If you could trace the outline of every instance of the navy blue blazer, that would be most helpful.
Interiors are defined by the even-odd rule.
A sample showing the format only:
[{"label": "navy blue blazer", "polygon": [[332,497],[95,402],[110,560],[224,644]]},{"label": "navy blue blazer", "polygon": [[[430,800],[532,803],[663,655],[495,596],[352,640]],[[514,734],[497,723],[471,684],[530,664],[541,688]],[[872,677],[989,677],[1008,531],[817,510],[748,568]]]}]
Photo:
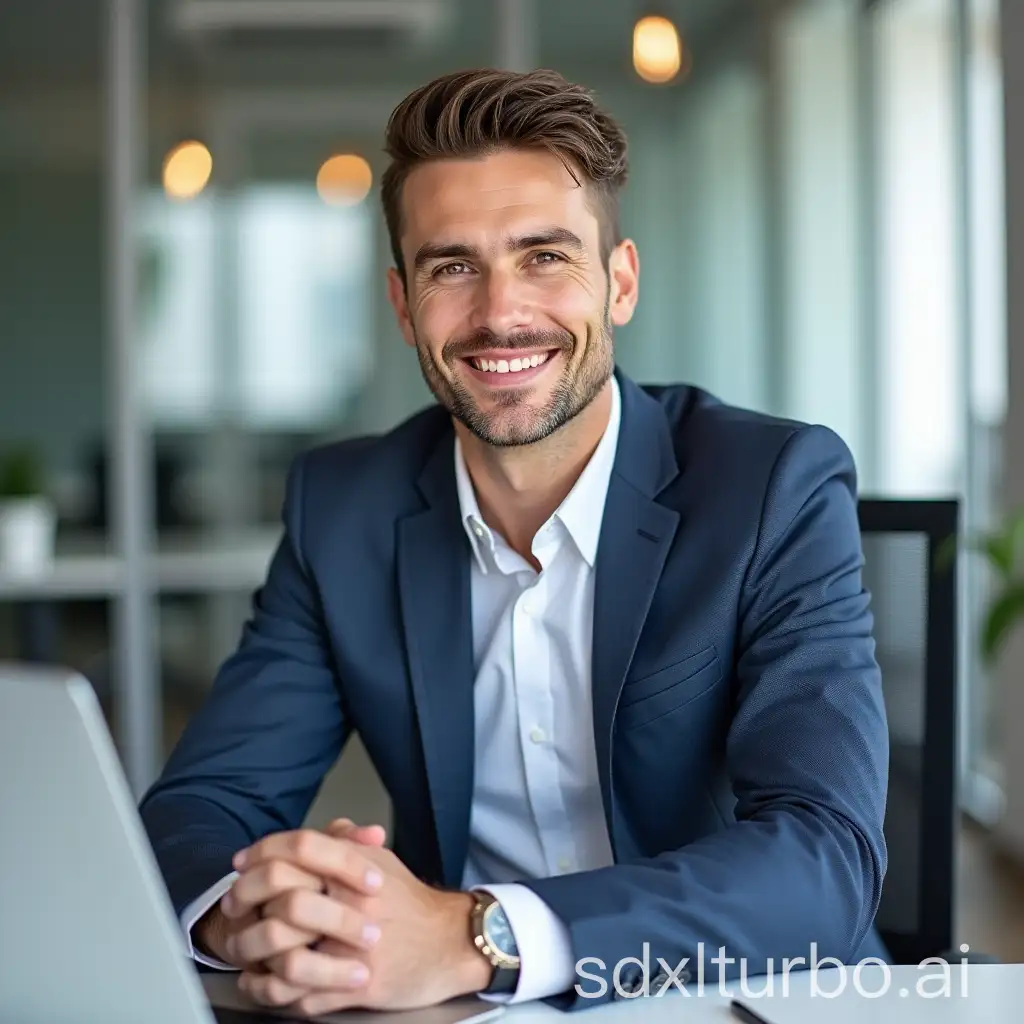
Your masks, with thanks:
[{"label": "navy blue blazer", "polygon": [[[868,948],[886,863],[883,827],[889,744],[867,592],[862,584],[854,463],[845,444],[832,431],[736,409],[691,386],[640,387],[619,372],[623,418],[597,554],[593,630],[593,722],[601,791],[615,859],[612,867],[558,877],[524,880],[567,925],[576,959],[598,958],[583,969],[609,979],[617,962],[649,952],[650,964],[705,960],[704,978],[714,984],[721,968],[709,962],[721,947],[752,975],[787,957],[832,956],[851,964]],[[305,453],[290,470],[283,516],[286,529],[241,639],[141,807],[142,817],[177,912],[230,869],[231,854],[271,831],[298,828],[350,732],[357,730],[392,799],[394,852],[424,881],[458,887],[467,853],[474,760],[474,735],[469,546],[457,506],[451,418],[434,406],[382,436],[346,440]],[[597,1005],[603,1000],[570,993],[551,1001],[565,1008]]]}]

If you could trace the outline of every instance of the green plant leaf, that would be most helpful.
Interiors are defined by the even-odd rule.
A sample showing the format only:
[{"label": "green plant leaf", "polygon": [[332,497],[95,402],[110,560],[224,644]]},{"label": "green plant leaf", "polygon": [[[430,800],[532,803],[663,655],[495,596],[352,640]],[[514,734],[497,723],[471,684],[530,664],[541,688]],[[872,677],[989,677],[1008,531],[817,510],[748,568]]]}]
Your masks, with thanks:
[{"label": "green plant leaf", "polygon": [[1020,619],[1024,618],[1024,582],[1017,582],[1004,590],[992,603],[985,617],[982,631],[981,652],[986,663],[990,665],[994,662],[1002,646],[1010,632]]},{"label": "green plant leaf", "polygon": [[14,498],[33,497],[43,493],[43,483],[41,466],[34,452],[27,447],[10,451],[0,459],[0,498]]},{"label": "green plant leaf", "polygon": [[1014,560],[1014,537],[1012,531],[1008,530],[1000,533],[993,533],[980,538],[975,549],[986,555],[989,564],[1005,579],[1009,577],[1013,570]]},{"label": "green plant leaf", "polygon": [[[1010,581],[1021,562],[1021,557],[1024,552],[1024,513],[1018,513],[1011,517],[998,529],[968,536],[963,543],[965,549],[982,554],[992,569],[1005,581]],[[946,570],[956,557],[959,538],[952,534],[937,549],[935,561],[936,568],[940,571]]]}]

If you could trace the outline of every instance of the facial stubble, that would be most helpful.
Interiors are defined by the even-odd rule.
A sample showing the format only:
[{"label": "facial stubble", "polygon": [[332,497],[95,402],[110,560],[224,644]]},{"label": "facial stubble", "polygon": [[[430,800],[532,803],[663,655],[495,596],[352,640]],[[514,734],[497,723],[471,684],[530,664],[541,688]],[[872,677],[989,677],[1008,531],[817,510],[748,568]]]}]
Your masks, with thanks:
[{"label": "facial stubble", "polygon": [[[613,342],[607,295],[598,336],[593,332],[586,342],[583,358],[574,370],[572,361],[579,344],[570,332],[518,332],[502,337],[486,331],[446,345],[441,358],[449,369],[450,377],[443,373],[414,329],[417,354],[425,381],[439,403],[483,442],[495,447],[519,446],[538,443],[562,428],[576,417],[596,399],[614,370]],[[493,392],[493,401],[499,408],[493,412],[482,411],[456,372],[457,364],[477,351],[506,349],[510,352],[547,347],[558,351],[549,358],[566,355],[566,366],[545,407],[536,411],[528,404],[532,389],[528,384],[520,388],[504,388]],[[507,413],[522,410],[522,415],[509,424]]]}]

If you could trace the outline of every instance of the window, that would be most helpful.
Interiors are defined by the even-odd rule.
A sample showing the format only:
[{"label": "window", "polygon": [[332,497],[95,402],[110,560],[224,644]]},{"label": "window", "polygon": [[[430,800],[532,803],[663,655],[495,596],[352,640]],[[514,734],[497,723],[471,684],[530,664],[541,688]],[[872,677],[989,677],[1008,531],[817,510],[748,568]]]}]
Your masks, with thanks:
[{"label": "window", "polygon": [[153,421],[159,429],[204,428],[226,416],[244,429],[306,431],[329,427],[339,419],[364,386],[373,364],[369,307],[373,236],[372,215],[365,205],[329,208],[305,186],[261,186],[248,188],[225,202],[212,195],[179,205],[157,195],[148,198],[144,211],[143,343],[146,392]]}]

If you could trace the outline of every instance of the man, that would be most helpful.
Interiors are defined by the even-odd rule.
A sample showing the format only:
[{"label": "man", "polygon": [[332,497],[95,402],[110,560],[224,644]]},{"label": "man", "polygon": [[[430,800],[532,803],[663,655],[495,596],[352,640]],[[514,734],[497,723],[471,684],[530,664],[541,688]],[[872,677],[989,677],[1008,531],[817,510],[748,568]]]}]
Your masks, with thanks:
[{"label": "man", "polygon": [[[483,71],[449,75],[411,94],[390,118],[382,198],[395,256],[388,295],[438,404],[383,436],[349,440],[307,453],[290,472],[282,539],[241,641],[141,809],[158,859],[197,960],[240,969],[240,986],[259,1002],[315,1014],[349,1006],[411,1008],[469,993],[576,1008],[694,978],[701,960],[704,980],[780,968],[784,958],[835,957],[848,964],[866,951],[883,879],[887,733],[861,565],[853,460],[833,432],[727,407],[695,387],[641,388],[614,368],[612,329],[630,321],[638,298],[638,251],[619,231],[616,199],[628,173],[625,136],[589,93],[554,74]],[[378,824],[339,820],[323,833],[300,828],[320,782],[355,729],[389,790],[395,818],[391,844]]]}]

